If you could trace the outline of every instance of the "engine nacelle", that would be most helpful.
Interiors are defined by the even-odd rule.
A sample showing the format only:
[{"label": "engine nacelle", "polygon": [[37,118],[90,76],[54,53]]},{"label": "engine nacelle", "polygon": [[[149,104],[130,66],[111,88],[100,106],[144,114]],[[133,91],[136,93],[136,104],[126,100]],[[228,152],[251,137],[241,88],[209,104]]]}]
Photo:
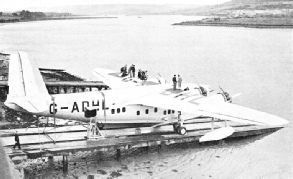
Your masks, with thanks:
[{"label": "engine nacelle", "polygon": [[211,86],[205,85],[199,85],[199,88],[197,88],[203,96],[207,96],[209,93],[213,91],[210,87]]},{"label": "engine nacelle", "polygon": [[217,94],[221,94],[223,97],[226,103],[227,102],[232,103],[232,97],[226,92],[222,92],[224,93],[219,93]]}]

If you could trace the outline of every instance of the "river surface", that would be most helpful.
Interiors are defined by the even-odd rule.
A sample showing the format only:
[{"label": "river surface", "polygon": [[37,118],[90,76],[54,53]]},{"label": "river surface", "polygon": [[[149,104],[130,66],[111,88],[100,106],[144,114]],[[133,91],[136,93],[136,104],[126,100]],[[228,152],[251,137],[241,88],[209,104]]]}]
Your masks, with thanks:
[{"label": "river surface", "polygon": [[[16,23],[0,25],[0,49],[13,50],[20,50],[28,52],[33,56],[39,66],[43,68],[60,68],[91,80],[96,80],[90,71],[95,67],[100,67],[118,70],[125,64],[135,64],[137,69],[148,70],[149,76],[156,77],[158,73],[170,82],[174,74],[180,74],[183,78],[183,82],[194,82],[211,85],[215,90],[219,91],[218,84],[230,94],[243,93],[243,95],[235,99],[235,103],[252,108],[277,115],[293,122],[293,97],[292,93],[293,85],[293,29],[262,29],[196,26],[171,26],[172,23],[190,20],[196,20],[201,17],[183,16],[143,16],[139,18],[135,16],[120,16],[118,18],[108,19],[66,20]],[[155,152],[150,154],[143,153],[126,155],[124,161],[128,166],[128,172],[123,173],[122,177],[186,178],[293,178],[293,136],[292,123],[288,126],[270,135],[245,139],[229,141],[220,144],[201,146],[190,144],[179,145],[167,147],[160,155]],[[105,167],[109,166],[111,171],[123,164],[109,160],[101,163]]]}]

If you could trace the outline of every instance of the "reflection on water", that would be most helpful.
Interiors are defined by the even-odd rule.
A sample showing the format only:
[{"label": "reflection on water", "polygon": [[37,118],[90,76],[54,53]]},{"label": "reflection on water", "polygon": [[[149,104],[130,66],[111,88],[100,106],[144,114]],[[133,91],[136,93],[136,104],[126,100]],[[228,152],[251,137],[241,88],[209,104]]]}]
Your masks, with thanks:
[{"label": "reflection on water", "polygon": [[[107,19],[59,21],[49,21],[6,24],[0,27],[0,49],[22,50],[31,53],[35,58],[38,65],[44,68],[65,68],[71,72],[89,79],[94,79],[90,72],[94,66],[119,70],[124,64],[135,64],[137,67],[148,71],[150,77],[156,77],[159,72],[169,83],[174,74],[180,74],[183,78],[183,82],[194,82],[211,85],[218,92],[218,84],[231,94],[243,93],[243,95],[235,99],[236,103],[280,116],[292,121],[293,111],[292,96],[293,34],[291,29],[262,29],[211,27],[191,27],[171,26],[172,23],[195,19],[199,17],[169,16],[147,16],[142,18],[123,16],[115,19]],[[133,177],[159,177],[208,178],[212,177],[221,178],[287,178],[292,175],[293,159],[292,151],[293,147],[293,132],[291,122],[290,128],[286,128],[265,137],[261,136],[248,139],[235,140],[205,145],[189,144],[175,145],[164,148],[162,153],[152,152],[148,154],[144,151],[138,150],[126,155],[121,163],[106,159],[91,166],[89,171],[94,170],[96,175],[106,178],[110,176],[115,177],[119,175]],[[72,168],[77,176],[79,171]],[[86,164],[79,168],[86,168]]]}]

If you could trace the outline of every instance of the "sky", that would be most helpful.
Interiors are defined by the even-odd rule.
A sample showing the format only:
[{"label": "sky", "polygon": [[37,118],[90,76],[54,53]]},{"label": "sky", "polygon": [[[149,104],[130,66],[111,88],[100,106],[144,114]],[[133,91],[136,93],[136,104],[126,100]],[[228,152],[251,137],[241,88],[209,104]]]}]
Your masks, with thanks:
[{"label": "sky", "polygon": [[184,4],[203,5],[207,5],[220,4],[228,1],[230,0],[0,0],[0,12],[3,11],[8,11],[19,10],[31,7],[48,7],[59,6],[78,5],[83,5],[104,4]]}]

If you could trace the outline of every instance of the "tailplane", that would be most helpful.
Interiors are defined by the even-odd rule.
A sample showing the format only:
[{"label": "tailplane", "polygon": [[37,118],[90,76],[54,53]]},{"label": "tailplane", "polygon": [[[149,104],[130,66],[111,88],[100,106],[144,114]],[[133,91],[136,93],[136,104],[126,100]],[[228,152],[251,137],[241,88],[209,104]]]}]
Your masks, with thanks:
[{"label": "tailplane", "polygon": [[28,54],[24,52],[16,52],[11,55],[9,65],[9,80],[8,78],[9,91],[5,105],[12,109],[20,111],[25,111],[33,113],[40,113],[48,110],[48,106],[50,102],[50,95],[49,95],[42,77],[37,66],[34,61],[29,59]]}]

